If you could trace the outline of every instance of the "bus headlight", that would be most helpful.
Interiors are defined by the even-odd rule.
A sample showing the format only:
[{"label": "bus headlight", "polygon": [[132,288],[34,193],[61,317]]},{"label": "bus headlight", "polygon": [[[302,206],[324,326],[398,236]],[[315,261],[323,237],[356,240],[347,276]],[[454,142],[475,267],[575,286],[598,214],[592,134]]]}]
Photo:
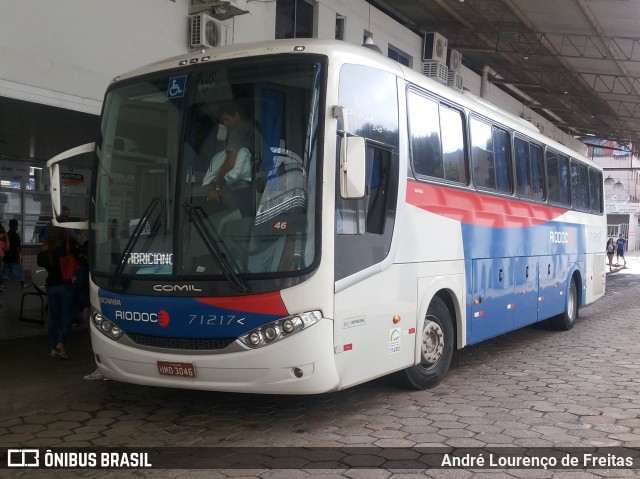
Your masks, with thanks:
[{"label": "bus headlight", "polygon": [[275,328],[276,327],[270,326],[264,330],[265,337],[268,342],[272,341],[277,337],[278,333]]},{"label": "bus headlight", "polygon": [[115,341],[119,340],[124,334],[125,332],[99,312],[93,312],[91,317],[92,321],[96,328],[106,336]]},{"label": "bus headlight", "polygon": [[273,321],[251,331],[239,337],[240,341],[248,347],[253,349],[265,346],[286,338],[318,322],[322,317],[322,312],[316,310],[295,315]]},{"label": "bus headlight", "polygon": [[290,319],[288,318],[282,322],[282,327],[284,332],[286,333],[290,333],[294,330],[295,326],[294,322]]}]

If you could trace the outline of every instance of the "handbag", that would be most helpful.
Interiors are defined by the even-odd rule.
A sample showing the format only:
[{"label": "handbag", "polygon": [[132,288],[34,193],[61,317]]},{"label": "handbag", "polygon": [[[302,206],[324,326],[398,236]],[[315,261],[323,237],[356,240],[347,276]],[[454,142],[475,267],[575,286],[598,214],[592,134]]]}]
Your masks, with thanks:
[{"label": "handbag", "polygon": [[67,254],[59,259],[59,263],[60,267],[62,280],[66,282],[71,282],[76,272],[81,266],[80,262],[78,260],[74,255],[70,253],[69,241],[67,238]]}]

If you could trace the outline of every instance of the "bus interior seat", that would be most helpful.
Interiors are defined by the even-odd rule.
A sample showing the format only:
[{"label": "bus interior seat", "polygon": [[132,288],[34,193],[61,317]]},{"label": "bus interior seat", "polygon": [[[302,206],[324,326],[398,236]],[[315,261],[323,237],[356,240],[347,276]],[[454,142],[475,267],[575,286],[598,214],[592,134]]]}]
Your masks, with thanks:
[{"label": "bus interior seat", "polygon": [[282,148],[270,147],[271,151],[274,155],[272,168],[265,176],[265,186],[257,208],[255,222],[256,226],[276,218],[285,213],[291,213],[295,211],[302,212],[306,209],[307,194],[306,189],[306,178],[307,174],[302,159],[294,152]]}]

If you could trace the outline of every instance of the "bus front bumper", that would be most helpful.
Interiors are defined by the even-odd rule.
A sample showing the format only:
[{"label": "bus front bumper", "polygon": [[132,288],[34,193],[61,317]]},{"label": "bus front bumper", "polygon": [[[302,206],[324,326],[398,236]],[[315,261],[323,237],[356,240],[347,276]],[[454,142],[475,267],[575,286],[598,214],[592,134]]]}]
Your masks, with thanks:
[{"label": "bus front bumper", "polygon": [[[199,354],[179,354],[166,350],[151,351],[121,344],[106,337],[92,323],[91,336],[94,355],[99,371],[108,379],[143,385],[177,388],[231,392],[278,394],[311,394],[339,390],[339,380],[335,365],[333,345],[333,320],[323,319],[311,327],[282,340],[262,348],[207,355]],[[164,375],[159,372],[159,362],[194,364],[195,377]]]}]

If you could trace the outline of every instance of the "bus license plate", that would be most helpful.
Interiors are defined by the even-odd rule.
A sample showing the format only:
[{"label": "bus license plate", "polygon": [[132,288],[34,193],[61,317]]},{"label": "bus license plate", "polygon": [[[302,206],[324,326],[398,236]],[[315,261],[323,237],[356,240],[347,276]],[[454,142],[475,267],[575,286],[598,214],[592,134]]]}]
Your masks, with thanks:
[{"label": "bus license plate", "polygon": [[163,375],[176,376],[196,378],[196,372],[195,367],[193,363],[174,362],[166,361],[157,361],[159,374]]}]

